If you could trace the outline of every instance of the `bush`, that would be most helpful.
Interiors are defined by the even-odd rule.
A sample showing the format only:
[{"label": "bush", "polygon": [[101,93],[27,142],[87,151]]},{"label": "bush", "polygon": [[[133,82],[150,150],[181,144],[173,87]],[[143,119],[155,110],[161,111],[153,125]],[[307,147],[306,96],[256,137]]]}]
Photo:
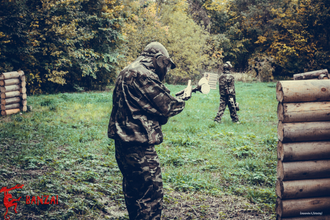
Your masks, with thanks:
[{"label": "bush", "polygon": [[252,75],[257,78],[258,81],[265,82],[274,80],[273,73],[275,69],[273,66],[274,62],[274,58],[272,58],[272,57],[260,54],[256,54],[250,59],[249,60],[249,68],[248,73]]}]

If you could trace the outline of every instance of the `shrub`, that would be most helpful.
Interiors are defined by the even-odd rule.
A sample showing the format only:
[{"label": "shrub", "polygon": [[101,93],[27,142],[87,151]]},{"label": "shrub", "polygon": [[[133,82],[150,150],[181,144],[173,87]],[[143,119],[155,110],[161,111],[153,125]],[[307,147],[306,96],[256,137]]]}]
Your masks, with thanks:
[{"label": "shrub", "polygon": [[273,73],[275,69],[273,66],[274,62],[274,60],[272,57],[261,54],[256,54],[250,59],[249,60],[249,69],[248,73],[257,78],[257,80],[263,82],[267,81],[271,81],[274,79],[273,74]]}]

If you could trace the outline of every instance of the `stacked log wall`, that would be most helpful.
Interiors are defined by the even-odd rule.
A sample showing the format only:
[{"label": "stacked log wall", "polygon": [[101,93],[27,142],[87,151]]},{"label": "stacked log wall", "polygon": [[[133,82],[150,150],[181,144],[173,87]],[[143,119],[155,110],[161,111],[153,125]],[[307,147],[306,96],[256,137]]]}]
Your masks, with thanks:
[{"label": "stacked log wall", "polygon": [[1,114],[2,116],[9,115],[17,113],[21,111],[27,111],[27,104],[26,85],[25,76],[23,71],[12,71],[14,72],[9,72],[0,74],[0,100],[1,98],[0,104]]},{"label": "stacked log wall", "polygon": [[[278,220],[309,220],[313,219],[320,220],[330,220],[330,80],[303,80],[279,81],[276,87],[276,97],[279,102],[277,112],[279,121],[278,126],[278,135],[277,158],[278,156],[276,191],[277,198],[276,205],[276,214]],[[328,74],[327,70],[308,72],[307,74],[298,76],[306,79],[314,75],[318,76]]]}]

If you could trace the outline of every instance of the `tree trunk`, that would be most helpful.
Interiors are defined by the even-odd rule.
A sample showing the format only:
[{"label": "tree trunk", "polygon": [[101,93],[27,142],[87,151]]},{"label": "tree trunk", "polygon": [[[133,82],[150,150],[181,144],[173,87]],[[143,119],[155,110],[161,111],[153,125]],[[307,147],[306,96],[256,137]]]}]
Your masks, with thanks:
[{"label": "tree trunk", "polygon": [[19,103],[12,103],[14,104],[4,105],[1,104],[1,110],[7,110],[11,109],[20,108],[21,104]]},{"label": "tree trunk", "polygon": [[15,79],[0,80],[0,86],[3,86],[16,85],[20,84],[20,80],[18,79],[13,78]]},{"label": "tree trunk", "polygon": [[304,180],[282,181],[277,181],[276,184],[276,194],[279,198],[284,199],[306,198],[316,197],[323,196],[330,196],[330,178],[325,178],[327,179],[318,179]]},{"label": "tree trunk", "polygon": [[280,217],[299,217],[308,215],[309,212],[311,216],[312,214],[317,215],[316,213],[323,214],[327,214],[329,213],[330,201],[330,197],[322,197],[318,198],[312,198],[298,199],[286,200],[282,200],[279,198],[277,198],[276,203],[276,214]]},{"label": "tree trunk", "polygon": [[3,93],[12,91],[16,91],[21,89],[20,85],[12,85],[8,86],[0,87],[0,91]]},{"label": "tree trunk", "polygon": [[279,141],[284,142],[289,142],[310,141],[319,141],[330,140],[330,122],[324,121],[326,122],[307,122],[287,123],[283,123],[279,120],[278,127],[278,137]]},{"label": "tree trunk", "polygon": [[328,75],[326,74],[328,74],[328,70],[326,69],[321,69],[323,70],[319,70],[302,73],[296,74],[293,75],[293,79],[296,80],[312,79],[316,78],[316,79],[322,74]]},{"label": "tree trunk", "polygon": [[316,102],[294,103],[283,103],[279,102],[278,105],[277,111],[278,117],[279,120],[286,123],[289,122],[300,122],[321,121],[330,121],[330,102]]},{"label": "tree trunk", "polygon": [[20,102],[21,100],[21,98],[19,97],[13,97],[15,98],[1,99],[1,104],[4,105],[14,103]]},{"label": "tree trunk", "polygon": [[287,143],[283,143],[279,140],[277,150],[278,155],[278,159],[284,162],[293,161],[315,160],[326,159],[330,159],[330,142],[319,141],[317,142],[305,142]]},{"label": "tree trunk", "polygon": [[330,80],[307,80],[297,81],[291,80],[289,81],[279,81],[276,86],[276,97],[279,102],[290,103],[304,102],[325,101],[330,101]]},{"label": "tree trunk", "polygon": [[8,115],[14,114],[20,112],[20,109],[18,108],[16,109],[5,110],[1,111],[1,115],[5,116]]},{"label": "tree trunk", "polygon": [[[330,220],[330,215],[313,215],[307,216],[303,214],[298,217],[294,217],[284,218],[277,216],[276,220]],[[306,212],[305,214],[307,214]]]},{"label": "tree trunk", "polygon": [[290,162],[286,162],[278,161],[277,166],[277,179],[281,181],[292,180],[297,180],[321,178],[329,178],[330,176],[330,160],[317,160],[313,161],[304,161]]}]

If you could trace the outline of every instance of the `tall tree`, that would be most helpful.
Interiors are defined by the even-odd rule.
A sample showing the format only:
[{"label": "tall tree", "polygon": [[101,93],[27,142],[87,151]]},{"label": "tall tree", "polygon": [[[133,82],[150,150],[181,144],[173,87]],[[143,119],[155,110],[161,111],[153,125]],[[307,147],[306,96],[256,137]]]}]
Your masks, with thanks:
[{"label": "tall tree", "polygon": [[[75,85],[89,89],[98,88],[98,85],[105,86],[108,82],[109,78],[114,77],[114,66],[116,62],[118,54],[115,49],[116,45],[120,40],[120,20],[116,12],[121,9],[115,0],[88,0],[78,1],[68,0],[62,1],[52,0],[48,1],[38,0],[29,0],[9,1],[6,0],[1,2],[1,21],[0,26],[2,35],[7,36],[11,36],[10,47],[5,47],[1,55],[0,62],[8,65],[1,71],[7,71],[10,69],[22,69],[26,74],[28,78],[28,91],[31,93],[40,93],[46,91],[50,92],[60,85],[67,85],[63,88],[70,89]],[[15,28],[17,32],[12,32],[13,23],[14,22],[23,28]],[[20,13],[12,14],[13,9]],[[12,22],[4,22],[8,20],[14,20]],[[3,44],[9,41],[2,41]]]}]

